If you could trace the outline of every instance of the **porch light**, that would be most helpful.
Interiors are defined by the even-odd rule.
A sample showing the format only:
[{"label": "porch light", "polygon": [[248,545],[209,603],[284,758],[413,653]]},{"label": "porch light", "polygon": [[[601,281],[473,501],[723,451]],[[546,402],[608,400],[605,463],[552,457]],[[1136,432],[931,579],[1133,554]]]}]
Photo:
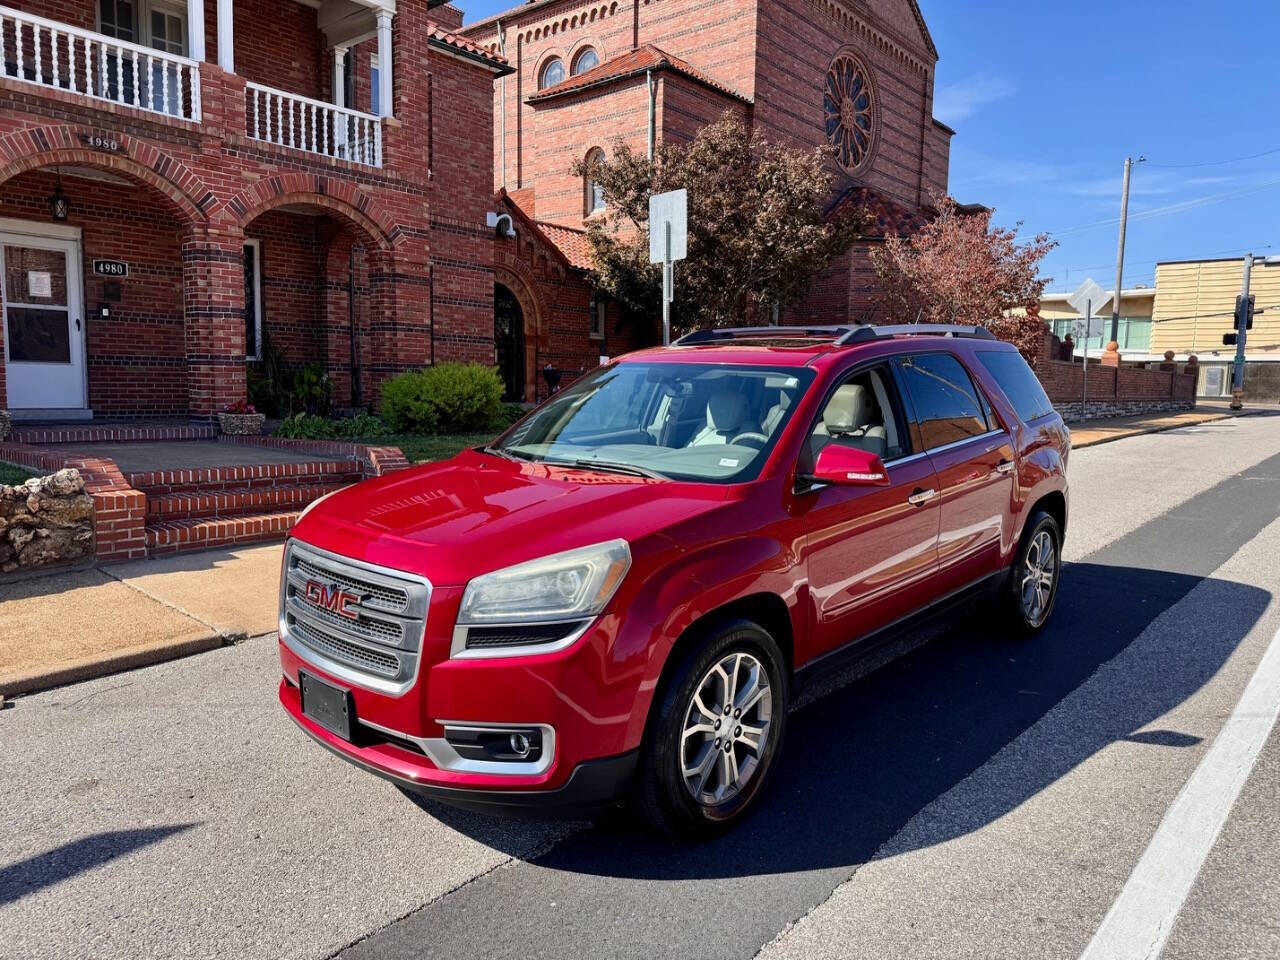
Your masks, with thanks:
[{"label": "porch light", "polygon": [[59,173],[54,192],[48,199],[48,203],[52,220],[61,222],[66,221],[69,215],[70,203],[69,199],[63,192]]}]

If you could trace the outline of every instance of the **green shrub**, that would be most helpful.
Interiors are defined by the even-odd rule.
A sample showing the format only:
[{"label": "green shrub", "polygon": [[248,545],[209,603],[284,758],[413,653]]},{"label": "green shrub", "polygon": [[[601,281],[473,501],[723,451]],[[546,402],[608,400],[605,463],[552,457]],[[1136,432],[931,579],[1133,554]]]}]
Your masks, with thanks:
[{"label": "green shrub", "polygon": [[298,413],[281,421],[274,431],[275,436],[292,439],[334,439],[336,435],[334,423],[327,418],[305,413]]},{"label": "green shrub", "polygon": [[498,421],[503,411],[501,399],[505,387],[494,369],[476,364],[445,363],[421,371],[404,373],[384,383],[381,388],[383,417],[395,432],[418,433],[448,433],[481,430]]},{"label": "green shrub", "polygon": [[273,432],[275,436],[293,439],[319,439],[364,440],[381,438],[391,434],[381,417],[363,413],[351,418],[334,420],[302,412],[284,419]]}]

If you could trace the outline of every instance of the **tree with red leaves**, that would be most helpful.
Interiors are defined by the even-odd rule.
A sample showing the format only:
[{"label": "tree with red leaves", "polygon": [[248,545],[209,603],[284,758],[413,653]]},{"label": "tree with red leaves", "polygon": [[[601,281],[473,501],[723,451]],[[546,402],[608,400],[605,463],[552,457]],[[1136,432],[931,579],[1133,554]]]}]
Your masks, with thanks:
[{"label": "tree with red leaves", "polygon": [[[1039,267],[1045,256],[1058,244],[1044,233],[1023,244],[1017,242],[1018,223],[1012,230],[991,226],[992,211],[962,212],[952,197],[943,197],[938,203],[938,217],[907,238],[889,236],[881,249],[872,251],[872,263],[886,287],[882,307],[898,321],[986,326],[997,338],[1013,343],[1033,367],[1039,357],[1045,330],[1044,322],[1039,316],[1038,305],[1049,278],[1038,278]],[[1025,315],[1009,315],[1015,308],[1025,308]]]}]

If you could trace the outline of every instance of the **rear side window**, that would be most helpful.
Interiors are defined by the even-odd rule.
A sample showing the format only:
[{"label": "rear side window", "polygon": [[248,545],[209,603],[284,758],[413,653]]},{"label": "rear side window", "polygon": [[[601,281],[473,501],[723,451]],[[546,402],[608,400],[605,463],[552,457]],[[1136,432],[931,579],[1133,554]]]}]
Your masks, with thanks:
[{"label": "rear side window", "polygon": [[910,395],[921,432],[922,446],[927,450],[987,433],[989,427],[985,412],[969,374],[953,355],[942,353],[912,355],[905,359],[901,368],[907,391]]},{"label": "rear side window", "polygon": [[979,351],[977,357],[996,382],[1022,421],[1026,422],[1051,412],[1053,408],[1039,380],[1019,353],[1010,351]]}]

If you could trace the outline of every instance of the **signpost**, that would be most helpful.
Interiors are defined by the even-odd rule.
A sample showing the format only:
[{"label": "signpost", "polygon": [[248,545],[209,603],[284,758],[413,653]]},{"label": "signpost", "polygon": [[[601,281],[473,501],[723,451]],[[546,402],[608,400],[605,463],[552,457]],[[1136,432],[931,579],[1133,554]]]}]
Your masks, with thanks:
[{"label": "signpost", "polygon": [[1095,309],[1099,310],[1106,301],[1107,293],[1090,277],[1066,299],[1082,317],[1083,321],[1077,321],[1076,328],[1083,340],[1083,352],[1082,397],[1081,420],[1085,417],[1087,400],[1088,356],[1088,338],[1092,332]]},{"label": "signpost", "polygon": [[674,299],[674,262],[687,258],[687,191],[683,189],[650,196],[650,263],[663,264],[663,345],[670,345],[670,306]]}]

